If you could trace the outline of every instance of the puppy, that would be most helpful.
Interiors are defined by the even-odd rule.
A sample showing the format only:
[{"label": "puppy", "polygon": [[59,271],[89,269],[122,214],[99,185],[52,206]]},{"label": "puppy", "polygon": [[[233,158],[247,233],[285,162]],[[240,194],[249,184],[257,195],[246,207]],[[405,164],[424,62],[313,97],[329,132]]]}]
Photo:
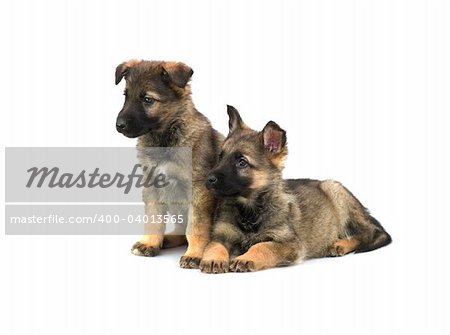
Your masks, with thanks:
[{"label": "puppy", "polygon": [[307,179],[282,180],[283,163],[287,155],[286,132],[273,121],[268,122],[262,131],[258,132],[251,129],[244,124],[237,110],[229,105],[229,134],[223,144],[218,164],[208,175],[206,179],[207,188],[213,191],[218,199],[211,240],[206,249],[200,267],[202,272],[211,273],[255,271],[278,266],[286,266],[306,259],[330,256],[340,256],[353,252],[363,252],[376,249],[391,243],[391,237],[380,224],[345,187],[338,182],[331,180],[320,181]]},{"label": "puppy", "polygon": [[[130,138],[138,138],[138,148],[155,147],[188,147],[192,149],[192,214],[189,220],[187,237],[188,249],[180,261],[180,266],[184,268],[198,268],[201,257],[209,238],[215,202],[213,195],[207,191],[203,181],[209,170],[217,163],[218,151],[223,140],[223,136],[213,129],[208,119],[195,109],[191,96],[191,89],[189,83],[194,71],[188,66],[179,62],[147,61],[141,60],[130,60],[117,66],[115,73],[115,84],[119,84],[124,77],[126,81],[125,94],[125,101],[122,109],[118,115],[116,122],[117,131]],[[149,256],[156,256],[162,247],[171,247],[185,243],[185,236],[168,235],[164,236],[164,225],[160,225],[157,229],[146,235],[131,248],[134,255]],[[155,206],[146,201],[146,212],[148,216],[155,214]],[[146,165],[152,158],[144,154],[139,154],[141,162]],[[170,196],[166,199],[160,199],[160,201],[171,200]]]}]

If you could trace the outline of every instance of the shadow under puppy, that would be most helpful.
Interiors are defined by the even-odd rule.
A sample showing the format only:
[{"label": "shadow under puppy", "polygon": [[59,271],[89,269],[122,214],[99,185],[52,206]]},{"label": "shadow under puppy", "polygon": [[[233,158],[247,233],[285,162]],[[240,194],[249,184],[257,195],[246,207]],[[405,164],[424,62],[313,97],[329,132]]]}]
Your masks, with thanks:
[{"label": "shadow under puppy", "polygon": [[218,199],[211,240],[206,249],[200,265],[201,271],[206,273],[241,272],[255,271],[277,266],[286,266],[306,259],[331,256],[340,256],[353,252],[363,252],[376,249],[391,243],[391,237],[380,224],[345,187],[338,182],[331,180],[322,181],[306,179],[282,180],[283,163],[287,155],[286,132],[273,121],[268,122],[261,132],[254,131],[244,124],[237,110],[228,105],[229,123],[229,134],[223,145],[218,164],[208,175],[206,181],[207,188],[213,191]]}]

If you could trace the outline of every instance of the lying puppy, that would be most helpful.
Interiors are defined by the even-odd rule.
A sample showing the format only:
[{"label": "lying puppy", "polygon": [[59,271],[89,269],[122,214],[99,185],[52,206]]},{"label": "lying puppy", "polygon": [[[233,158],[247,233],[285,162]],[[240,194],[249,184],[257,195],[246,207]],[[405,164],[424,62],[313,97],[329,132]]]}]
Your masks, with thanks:
[{"label": "lying puppy", "polygon": [[229,105],[229,134],[223,145],[218,164],[207,176],[206,183],[208,189],[212,190],[218,199],[211,241],[208,245],[200,265],[201,271],[206,273],[241,272],[256,271],[272,267],[289,265],[296,262],[311,258],[331,256],[340,256],[353,252],[363,252],[376,249],[391,243],[391,237],[380,224],[345,187],[338,182],[330,180],[321,181],[305,179],[287,180],[282,179],[283,162],[287,155],[286,134],[275,122],[270,121],[261,132],[254,131],[244,124],[237,110]]}]

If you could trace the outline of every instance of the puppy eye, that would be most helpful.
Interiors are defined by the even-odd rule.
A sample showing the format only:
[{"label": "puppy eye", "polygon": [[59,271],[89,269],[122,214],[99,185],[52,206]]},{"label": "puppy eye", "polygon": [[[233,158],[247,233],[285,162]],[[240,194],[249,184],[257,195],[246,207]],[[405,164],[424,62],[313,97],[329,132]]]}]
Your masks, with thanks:
[{"label": "puppy eye", "polygon": [[243,158],[239,158],[236,165],[237,165],[238,168],[246,168],[248,166],[248,162]]},{"label": "puppy eye", "polygon": [[150,97],[146,96],[143,98],[143,102],[148,105],[152,105],[155,101],[156,100]]}]

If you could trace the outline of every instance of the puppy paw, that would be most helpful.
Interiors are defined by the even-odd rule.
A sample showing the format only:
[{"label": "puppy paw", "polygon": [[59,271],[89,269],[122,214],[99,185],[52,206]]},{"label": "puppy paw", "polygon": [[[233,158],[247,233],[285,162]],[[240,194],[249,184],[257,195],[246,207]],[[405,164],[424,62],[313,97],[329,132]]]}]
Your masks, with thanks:
[{"label": "puppy paw", "polygon": [[190,269],[198,269],[201,261],[201,258],[192,256],[185,255],[180,258],[180,266],[181,268]]},{"label": "puppy paw", "polygon": [[147,245],[141,242],[136,242],[133,246],[131,250],[131,252],[135,255],[141,256],[152,257],[157,256],[160,252],[160,247]]},{"label": "puppy paw", "polygon": [[221,273],[225,273],[229,271],[229,264],[227,260],[202,260],[200,263],[199,267],[201,271],[201,272],[205,273],[216,274]]},{"label": "puppy paw", "polygon": [[229,270],[232,272],[252,272],[257,270],[257,269],[254,262],[250,260],[236,258],[231,262]]},{"label": "puppy paw", "polygon": [[348,253],[349,251],[348,244],[349,243],[344,240],[339,240],[336,242],[328,248],[328,251],[327,256],[330,257],[339,257],[344,255]]}]

